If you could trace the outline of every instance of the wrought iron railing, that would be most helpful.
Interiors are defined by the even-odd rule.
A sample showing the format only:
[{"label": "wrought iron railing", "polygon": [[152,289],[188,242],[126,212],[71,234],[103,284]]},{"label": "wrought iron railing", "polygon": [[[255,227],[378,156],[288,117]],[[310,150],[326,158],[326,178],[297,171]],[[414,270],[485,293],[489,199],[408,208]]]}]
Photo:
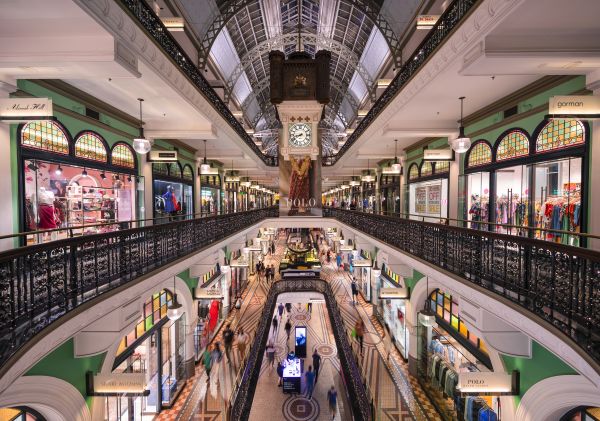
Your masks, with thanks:
[{"label": "wrought iron railing", "polygon": [[196,63],[189,57],[163,24],[161,20],[147,3],[143,0],[117,0],[130,14],[163,51],[199,91],[204,96],[241,138],[267,166],[278,167],[277,156],[265,155],[246,132],[244,128],[211,86],[199,69]]},{"label": "wrought iron railing", "polygon": [[145,227],[79,237],[14,249],[0,254],[0,370],[6,367],[9,359],[34,336],[57,319],[83,304],[117,287],[125,284],[164,265],[186,256],[239,231],[268,217],[278,217],[278,207],[271,207],[251,211],[179,221]]},{"label": "wrought iron railing", "polygon": [[461,277],[509,300],[552,324],[585,351],[595,365],[600,364],[600,252],[534,239],[440,224],[325,207],[323,213],[405,252]]},{"label": "wrought iron railing", "polygon": [[438,20],[436,24],[430,31],[418,47],[402,66],[390,84],[374,104],[344,144],[335,155],[329,156],[323,160],[323,166],[329,166],[334,165],[351,147],[401,90],[445,41],[480,0],[454,0]]},{"label": "wrought iron railing", "polygon": [[233,402],[230,419],[245,421],[249,418],[252,402],[260,374],[260,369],[269,333],[272,317],[275,311],[276,300],[278,295],[287,292],[317,291],[324,295],[341,365],[346,386],[348,390],[354,420],[361,421],[368,421],[372,419],[369,399],[366,393],[365,387],[361,380],[360,370],[352,354],[351,347],[346,336],[344,323],[334,294],[329,283],[319,279],[295,279],[291,280],[282,280],[274,283],[265,302],[256,333],[256,339],[250,350],[250,355],[242,378],[241,385]]}]

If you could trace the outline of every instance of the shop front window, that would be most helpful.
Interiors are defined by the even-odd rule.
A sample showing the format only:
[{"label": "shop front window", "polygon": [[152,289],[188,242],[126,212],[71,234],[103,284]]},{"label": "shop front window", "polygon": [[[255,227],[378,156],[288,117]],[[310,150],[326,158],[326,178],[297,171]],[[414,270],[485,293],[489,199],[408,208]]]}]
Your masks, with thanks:
[{"label": "shop front window", "polygon": [[[24,203],[25,227],[26,231],[62,228],[75,228],[72,234],[86,234],[106,232],[119,229],[118,222],[136,220],[137,198],[136,187],[143,183],[128,175],[52,162],[26,159],[24,163],[24,187],[25,199]],[[67,230],[54,234],[55,239],[67,237]],[[44,240],[29,235],[27,242]]]},{"label": "shop front window", "polygon": [[411,219],[423,220],[433,222],[439,222],[439,218],[447,218],[448,204],[448,178],[437,179],[419,182],[413,182],[408,185],[408,212]]},{"label": "shop front window", "polygon": [[496,182],[496,196],[494,209],[495,221],[495,231],[510,234],[527,236],[528,232],[525,228],[529,225],[529,170],[527,166],[517,166],[500,169],[495,172]]},{"label": "shop front window", "polygon": [[480,222],[488,222],[489,215],[490,193],[490,172],[480,172],[461,176],[461,183],[463,190],[463,195],[466,199],[463,204],[464,214],[464,219],[469,221],[468,227],[475,229],[488,229],[488,225]]},{"label": "shop front window", "polygon": [[171,220],[177,217],[191,217],[193,214],[193,189],[192,185],[174,181],[170,181],[154,179],[154,205],[155,217],[159,218],[164,217],[166,221]]}]

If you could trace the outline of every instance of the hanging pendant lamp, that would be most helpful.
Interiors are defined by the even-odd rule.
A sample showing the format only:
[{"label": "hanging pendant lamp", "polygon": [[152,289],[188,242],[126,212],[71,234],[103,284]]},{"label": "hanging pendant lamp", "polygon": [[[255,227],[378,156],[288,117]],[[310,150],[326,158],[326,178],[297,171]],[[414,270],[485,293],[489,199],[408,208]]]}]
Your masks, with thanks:
[{"label": "hanging pendant lamp", "polygon": [[144,101],[142,98],[138,98],[140,106],[140,118],[139,137],[134,139],[133,140],[133,148],[137,153],[142,154],[147,154],[151,149],[153,141],[149,140],[144,137],[143,123],[142,114],[142,102]]},{"label": "hanging pendant lamp", "polygon": [[398,139],[395,139],[395,155],[394,162],[391,166],[391,169],[393,173],[397,173],[399,174],[401,170],[401,165],[399,162],[397,155],[397,145]]},{"label": "hanging pendant lamp", "polygon": [[450,142],[450,145],[456,153],[464,153],[470,148],[471,144],[471,139],[465,135],[463,123],[463,102],[466,97],[460,97],[459,99],[461,102],[461,116],[460,121],[459,134],[457,138]]},{"label": "hanging pendant lamp", "polygon": [[203,139],[204,145],[204,155],[203,162],[200,167],[200,173],[203,174],[208,174],[210,171],[211,167],[209,163],[207,162],[206,143],[208,141],[204,140]]},{"label": "hanging pendant lamp", "polygon": [[362,176],[362,181],[365,182],[371,182],[375,181],[375,179],[370,170],[370,160],[368,160],[368,172],[366,175]]},{"label": "hanging pendant lamp", "polygon": [[173,290],[173,296],[171,304],[167,307],[167,317],[171,320],[173,321],[179,319],[183,313],[183,308],[182,304],[179,303],[177,299],[177,295],[175,292],[175,277],[173,277],[173,281],[174,285]]}]

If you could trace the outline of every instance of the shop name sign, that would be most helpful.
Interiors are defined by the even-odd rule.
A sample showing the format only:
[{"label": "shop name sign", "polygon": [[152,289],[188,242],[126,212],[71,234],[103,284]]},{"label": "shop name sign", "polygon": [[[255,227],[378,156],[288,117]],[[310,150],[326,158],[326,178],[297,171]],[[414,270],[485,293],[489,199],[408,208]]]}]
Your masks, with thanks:
[{"label": "shop name sign", "polygon": [[497,372],[469,372],[459,373],[457,389],[464,395],[514,395],[518,394],[519,384],[519,375],[517,371],[513,371],[512,374],[501,373]]},{"label": "shop name sign", "polygon": [[445,149],[428,149],[424,150],[423,160],[428,161],[452,161],[454,158],[454,152],[450,147]]},{"label": "shop name sign", "polygon": [[51,99],[47,98],[6,98],[4,99],[0,99],[0,120],[7,122],[19,122],[24,120],[39,119],[48,119],[52,117],[53,113],[53,104]]},{"label": "shop name sign", "polygon": [[419,29],[432,29],[433,27],[437,22],[440,16],[441,15],[419,15],[417,18],[416,28]]},{"label": "shop name sign", "polygon": [[223,297],[222,290],[217,288],[195,288],[194,291],[194,295],[196,299],[223,299]]},{"label": "shop name sign", "polygon": [[143,394],[146,390],[146,385],[145,374],[141,373],[113,373],[109,374],[96,374],[93,379],[94,393],[101,394]]},{"label": "shop name sign", "polygon": [[381,288],[379,294],[379,299],[405,299],[409,298],[409,291],[405,286],[400,288]]},{"label": "shop name sign", "polygon": [[600,96],[586,95],[580,95],[576,96],[555,96],[550,98],[549,103],[549,114],[552,115],[577,116],[600,116]]}]

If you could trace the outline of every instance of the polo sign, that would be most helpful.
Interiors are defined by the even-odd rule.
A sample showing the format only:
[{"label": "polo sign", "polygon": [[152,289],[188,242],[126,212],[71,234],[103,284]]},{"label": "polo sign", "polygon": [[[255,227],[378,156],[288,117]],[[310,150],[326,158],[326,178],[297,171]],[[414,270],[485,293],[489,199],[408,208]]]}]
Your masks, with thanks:
[{"label": "polo sign", "polygon": [[495,372],[459,372],[457,389],[464,395],[511,395],[518,394],[519,382],[519,376],[517,370],[510,374]]}]

